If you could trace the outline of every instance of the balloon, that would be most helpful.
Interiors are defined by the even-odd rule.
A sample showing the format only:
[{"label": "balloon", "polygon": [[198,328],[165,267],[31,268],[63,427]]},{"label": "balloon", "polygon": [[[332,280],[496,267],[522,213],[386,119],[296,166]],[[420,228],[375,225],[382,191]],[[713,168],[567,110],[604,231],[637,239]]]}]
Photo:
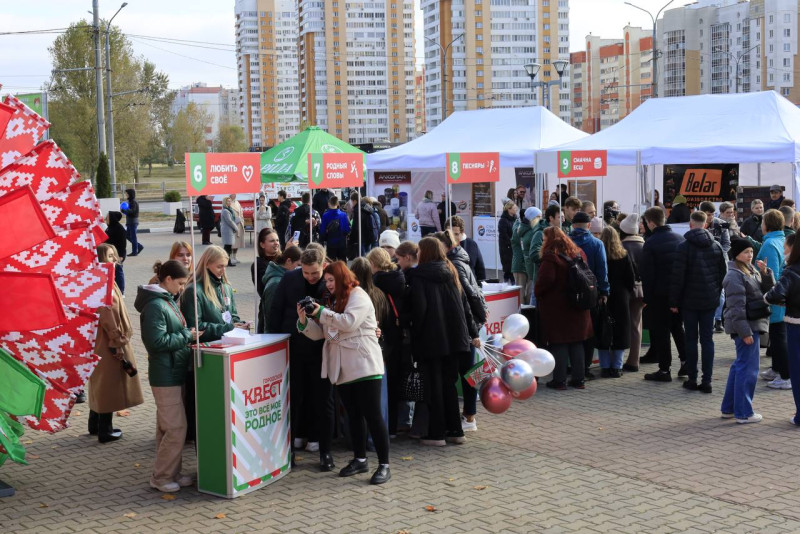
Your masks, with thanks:
[{"label": "balloon", "polygon": [[520,314],[511,314],[503,321],[502,332],[504,338],[509,341],[513,341],[524,338],[528,333],[530,326],[527,318]]},{"label": "balloon", "polygon": [[120,209],[125,210],[129,209],[129,205],[128,202],[124,201],[120,203]]},{"label": "balloon", "polygon": [[504,412],[510,407],[512,400],[511,393],[500,377],[492,377],[485,381],[480,391],[480,396],[482,404],[488,411],[495,414],[499,414]]},{"label": "balloon", "polygon": [[503,346],[502,350],[507,360],[514,358],[521,353],[536,349],[535,345],[530,341],[523,339],[519,339],[517,340],[508,342]]},{"label": "balloon", "polygon": [[499,349],[502,349],[504,342],[505,342],[501,334],[493,334],[488,337],[486,341],[487,345],[493,346]]},{"label": "balloon", "polygon": [[501,371],[501,377],[505,385],[510,389],[512,393],[526,390],[534,380],[533,370],[527,362],[517,359],[512,359],[503,364]]},{"label": "balloon", "polygon": [[538,384],[536,379],[534,379],[529,387],[523,391],[519,392],[512,391],[511,393],[514,398],[520,400],[525,400],[531,397],[536,393]]},{"label": "balloon", "polygon": [[555,364],[555,360],[551,353],[543,349],[535,348],[533,350],[529,350],[517,355],[516,358],[527,362],[532,368],[534,376],[541,377],[548,375],[554,370]]}]

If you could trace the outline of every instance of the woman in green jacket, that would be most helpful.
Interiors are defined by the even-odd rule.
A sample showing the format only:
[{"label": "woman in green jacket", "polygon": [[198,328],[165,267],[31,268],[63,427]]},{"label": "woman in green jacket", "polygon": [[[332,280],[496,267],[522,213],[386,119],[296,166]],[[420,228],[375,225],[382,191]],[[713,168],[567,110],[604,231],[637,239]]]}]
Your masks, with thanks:
[{"label": "woman in green jacket", "polygon": [[259,309],[258,327],[257,331],[260,333],[266,333],[266,328],[275,291],[285,273],[296,268],[300,265],[300,259],[302,251],[297,246],[290,246],[268,264],[262,282],[264,288],[261,297]]},{"label": "woman in green jacket", "polygon": [[[207,248],[198,261],[194,275],[189,281],[181,297],[181,310],[189,325],[205,332],[200,340],[204,342],[216,341],[222,338],[223,334],[236,328],[249,328],[249,323],[242,322],[237,312],[232,286],[227,282],[226,269],[229,259],[228,255],[221,247],[211,245]],[[195,278],[197,289],[197,316],[195,316],[195,284],[193,283]]]},{"label": "woman in green jacket", "polygon": [[183,390],[188,369],[192,362],[190,345],[195,337],[195,330],[188,327],[175,299],[185,286],[188,278],[188,271],[182,263],[171,259],[160,266],[158,276],[159,284],[140,285],[134,306],[139,311],[142,340],[148,355],[148,368],[149,380],[157,409],[156,457],[150,481],[151,487],[166,492],[172,492],[193,484],[192,476],[180,474],[182,463],[182,451],[186,436],[187,424],[183,401]]}]

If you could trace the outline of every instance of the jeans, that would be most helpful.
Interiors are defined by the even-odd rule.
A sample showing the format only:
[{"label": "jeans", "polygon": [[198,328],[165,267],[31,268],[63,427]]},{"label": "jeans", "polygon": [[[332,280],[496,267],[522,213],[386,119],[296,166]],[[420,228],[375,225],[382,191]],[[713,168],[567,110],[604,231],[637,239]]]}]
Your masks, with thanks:
[{"label": "jeans", "polygon": [[736,357],[731,367],[721,407],[721,413],[733,413],[736,419],[746,419],[754,414],[752,402],[758,377],[760,350],[760,337],[758,333],[753,333],[753,341],[752,345],[746,345],[740,336],[735,336]]},{"label": "jeans", "polygon": [[366,441],[365,422],[373,439],[380,464],[389,464],[389,439],[384,418],[381,413],[381,386],[382,380],[372,379],[338,386],[338,392],[347,411],[352,445],[355,458],[366,458]]},{"label": "jeans", "polygon": [[786,323],[782,322],[769,323],[769,352],[772,359],[772,370],[780,375],[781,379],[785,380],[790,378],[787,349],[787,336]]},{"label": "jeans", "polygon": [[421,236],[424,237],[437,231],[435,226],[426,226],[420,225],[420,228]]},{"label": "jeans", "polygon": [[792,389],[796,410],[796,414],[800,414],[800,325],[786,323],[787,340],[788,348],[788,363],[790,375],[792,382]]},{"label": "jeans", "polygon": [[551,351],[556,363],[553,375],[553,380],[556,384],[566,382],[567,362],[570,362],[573,381],[578,382],[585,380],[584,355],[584,349],[582,341],[573,343],[551,345]]},{"label": "jeans", "polygon": [[700,310],[682,309],[683,321],[685,330],[686,364],[689,381],[696,381],[698,373],[698,335],[702,353],[702,382],[707,384],[711,382],[713,368],[714,352],[713,331],[715,310]]},{"label": "jeans", "polygon": [[720,293],[719,304],[714,313],[714,320],[717,321],[721,321],[722,319],[722,311],[724,306],[725,298],[724,291]]},{"label": "jeans", "polygon": [[347,261],[347,256],[346,245],[342,243],[334,245],[328,244],[326,248],[327,256],[334,261],[338,260]]},{"label": "jeans", "polygon": [[624,349],[611,349],[613,350],[598,349],[599,357],[600,367],[604,369],[612,368],[613,369],[621,369],[623,361]]},{"label": "jeans", "polygon": [[459,373],[459,378],[461,382],[463,397],[463,415],[470,416],[476,414],[477,400],[477,390],[468,384],[464,376],[471,368],[475,363],[474,351],[469,351],[458,354]]},{"label": "jeans", "polygon": [[127,238],[130,242],[132,246],[132,255],[135,255],[139,253],[143,247],[138,243],[138,238],[137,234],[138,222],[132,223],[128,222],[126,230],[127,230]]}]

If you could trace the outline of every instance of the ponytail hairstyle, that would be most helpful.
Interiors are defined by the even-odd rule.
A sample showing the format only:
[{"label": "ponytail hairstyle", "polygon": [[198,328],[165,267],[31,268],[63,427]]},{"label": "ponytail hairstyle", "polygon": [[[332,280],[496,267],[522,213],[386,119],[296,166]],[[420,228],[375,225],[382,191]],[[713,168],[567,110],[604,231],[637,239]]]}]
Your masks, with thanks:
[{"label": "ponytail hairstyle", "polygon": [[443,243],[434,237],[423,237],[419,243],[419,266],[429,262],[440,261],[444,262],[451,273],[453,277],[454,283],[460,293],[463,290],[460,283],[458,273],[454,265],[447,258]]},{"label": "ponytail hairstyle", "polygon": [[[381,248],[377,247],[370,250],[366,257],[371,265],[378,271],[393,271],[397,269],[397,265],[393,263],[388,252]],[[417,257],[415,253],[413,257]]]},{"label": "ponytail hairstyle", "polygon": [[[346,307],[351,290],[360,285],[354,274],[349,270],[344,262],[340,261],[336,261],[327,266],[324,270],[323,274],[329,274],[334,278],[335,286],[332,296],[335,300],[334,309],[335,313],[342,313]],[[306,250],[304,255],[310,251]]]},{"label": "ponytail hairstyle", "polygon": [[155,262],[154,269],[159,282],[164,282],[168,276],[174,279],[187,278],[189,277],[189,272],[182,262],[175,260],[169,260],[163,263],[159,262]]},{"label": "ponytail hairstyle", "polygon": [[358,257],[352,263],[350,268],[360,286],[369,296],[372,302],[379,327],[383,324],[384,320],[389,315],[389,304],[386,296],[383,291],[374,285],[372,271],[370,261],[363,257]]},{"label": "ponytail hairstyle", "polygon": [[442,242],[446,250],[448,251],[459,245],[455,238],[450,227],[440,232],[435,233],[434,235],[438,240]]},{"label": "ponytail hairstyle", "polygon": [[291,246],[287,248],[272,261],[276,264],[282,266],[288,261],[296,262],[301,259],[302,252],[299,247],[295,246]]}]

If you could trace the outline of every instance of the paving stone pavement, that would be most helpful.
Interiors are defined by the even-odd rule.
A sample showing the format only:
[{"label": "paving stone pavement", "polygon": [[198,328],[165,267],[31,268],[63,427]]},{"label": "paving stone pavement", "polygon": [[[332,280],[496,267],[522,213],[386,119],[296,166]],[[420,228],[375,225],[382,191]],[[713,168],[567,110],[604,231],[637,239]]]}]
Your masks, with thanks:
[{"label": "paving stone pavement", "polygon": [[[73,427],[56,435],[28,431],[25,436],[31,465],[6,464],[0,471],[0,477],[18,490],[16,496],[0,500],[0,530],[5,533],[136,532],[314,532],[337,533],[566,532],[724,532],[747,533],[800,532],[798,432],[787,420],[794,413],[791,392],[770,390],[760,380],[754,406],[764,417],[762,424],[740,425],[719,418],[719,404],[735,349],[724,335],[715,335],[717,353],[713,394],[685,391],[679,383],[645,383],[641,372],[590,382],[585,390],[554,391],[542,388],[530,401],[514,403],[506,414],[492,416],[479,407],[478,432],[469,434],[466,445],[427,449],[403,436],[392,442],[392,480],[381,488],[368,485],[368,474],[345,479],[315,470],[316,453],[301,453],[298,468],[275,484],[231,501],[183,489],[170,501],[147,485],[154,454],[155,407],[146,378],[146,356],[137,333],[135,344],[145,393],[145,404],[131,410],[131,416],[114,418],[125,438],[103,446],[86,434],[88,405],[78,405],[70,420]],[[132,306],[137,285],[149,279],[153,260],[165,257],[176,235],[152,234],[144,237],[145,252],[125,262],[127,305],[137,331],[139,318]],[[254,251],[240,251],[241,266],[229,269],[241,315],[252,320],[254,303],[249,274]],[[338,466],[344,466],[351,455],[342,442],[333,451]],[[195,465],[194,449],[185,448],[185,470],[191,473]]]}]

